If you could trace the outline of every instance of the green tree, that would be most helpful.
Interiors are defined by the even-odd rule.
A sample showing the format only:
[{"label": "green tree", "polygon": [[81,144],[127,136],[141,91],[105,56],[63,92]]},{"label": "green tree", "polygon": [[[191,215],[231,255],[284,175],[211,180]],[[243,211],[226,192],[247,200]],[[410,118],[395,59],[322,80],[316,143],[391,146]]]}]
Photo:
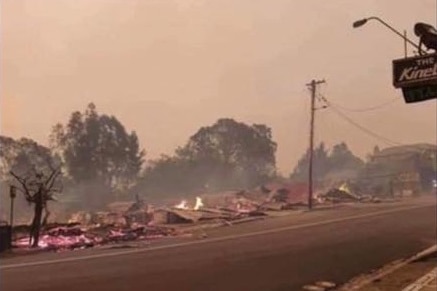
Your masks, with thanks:
[{"label": "green tree", "polygon": [[164,156],[148,164],[138,187],[139,191],[143,191],[149,195],[170,195],[195,193],[199,192],[251,187],[265,182],[275,176],[276,171],[275,160],[276,143],[272,141],[271,129],[264,125],[254,125],[250,126],[231,119],[219,119],[216,123],[210,126],[200,128],[194,135],[190,137],[186,145],[177,149],[174,157]]},{"label": "green tree", "polygon": [[53,155],[50,149],[37,143],[31,139],[23,138],[17,140],[4,136],[0,136],[0,179],[6,180],[10,178],[9,171],[13,170],[18,173],[22,173],[34,169],[41,171],[42,170],[49,170],[49,165],[60,164],[59,156]]},{"label": "green tree", "polygon": [[[16,180],[19,184],[19,186],[13,186],[13,189],[23,193],[27,202],[34,205],[34,213],[30,229],[30,243],[32,247],[38,247],[40,231],[42,226],[46,224],[50,213],[48,210],[48,201],[55,200],[54,193],[58,193],[62,191],[62,185],[59,184],[61,173],[60,167],[54,169],[50,164],[50,172],[39,171],[33,170],[26,174],[20,176],[12,171],[10,173]],[[44,210],[45,212],[44,218],[43,215]]]},{"label": "green tree", "polygon": [[128,133],[123,126],[115,117],[103,114],[99,115],[94,104],[90,103],[84,113],[74,112],[65,126],[58,124],[54,127],[50,139],[52,147],[63,158],[67,172],[73,181],[80,185],[85,185],[85,191],[92,195],[88,200],[92,207],[100,207],[110,200],[113,193],[130,189],[134,184],[141,169],[145,152],[139,148],[138,138],[135,132]]},{"label": "green tree", "polygon": [[195,189],[199,187],[200,183],[199,175],[195,173],[196,169],[190,161],[174,156],[172,157],[164,155],[157,159],[149,162],[143,173],[142,177],[135,190],[135,192],[145,192],[149,199],[153,199],[166,198],[171,196],[188,194],[204,190],[202,189]]},{"label": "green tree", "polygon": [[[322,142],[314,149],[313,160],[313,173],[315,180],[319,180],[323,179],[325,175],[326,175],[330,168],[328,153],[328,151],[324,143]],[[307,150],[305,154],[300,158],[290,177],[293,181],[305,181],[308,179],[309,171],[309,150]]]},{"label": "green tree", "polygon": [[[333,149],[329,153],[324,143],[322,142],[315,148],[313,156],[313,176],[315,180],[321,182],[329,177],[337,179],[349,178],[357,174],[364,166],[364,162],[352,153],[344,142],[334,145]],[[309,169],[309,149],[299,160],[295,168],[290,177],[293,181],[305,181],[308,179]]]},{"label": "green tree", "polygon": [[346,143],[342,142],[342,143],[335,145],[334,146],[331,153],[329,157],[330,163],[330,167],[333,171],[334,169],[338,170],[347,170],[349,169],[354,170],[358,170],[364,166],[364,162],[353,154],[348,147]]},{"label": "green tree", "polygon": [[[4,136],[0,136],[0,219],[6,219],[9,208],[9,186],[14,183],[14,178],[10,174],[11,170],[17,175],[23,177],[27,176],[31,173],[47,173],[51,172],[51,167],[59,167],[61,163],[60,159],[50,151],[50,149],[28,138],[22,138],[17,140]],[[26,220],[31,217],[26,200],[17,198],[15,202],[15,218],[22,220]],[[57,181],[63,181],[63,176],[59,175]]]},{"label": "green tree", "polygon": [[343,182],[347,180],[355,179],[360,173],[364,167],[364,162],[358,157],[353,154],[348,147],[346,143],[342,142],[334,146],[329,156],[329,171],[325,177],[326,182],[331,183]]},{"label": "green tree", "polygon": [[203,127],[198,130],[189,140],[186,146],[177,150],[177,155],[181,158],[191,161],[194,166],[202,170],[204,182],[211,187],[219,189],[234,187],[251,187],[265,182],[274,176],[276,172],[276,166],[275,153],[278,145],[272,140],[271,129],[264,125],[256,124],[251,126],[231,119],[225,118],[219,120],[211,126]]}]

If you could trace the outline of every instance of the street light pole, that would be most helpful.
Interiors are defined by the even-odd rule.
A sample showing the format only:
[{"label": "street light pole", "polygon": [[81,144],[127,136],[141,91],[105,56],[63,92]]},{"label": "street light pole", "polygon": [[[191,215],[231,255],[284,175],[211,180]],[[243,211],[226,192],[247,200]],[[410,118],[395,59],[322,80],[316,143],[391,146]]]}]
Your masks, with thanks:
[{"label": "street light pole", "polygon": [[420,45],[418,45],[409,39],[407,38],[406,34],[403,34],[381,19],[382,18],[371,16],[373,17],[370,17],[355,21],[353,24],[353,27],[356,28],[360,27],[367,23],[370,20],[375,20],[382,24],[393,32],[399,36],[406,42],[407,42],[414,47],[420,52],[421,50],[419,46]]},{"label": "street light pole", "polygon": [[406,40],[407,38],[407,32],[408,31],[404,30],[404,57],[407,58],[408,56],[407,44],[408,44]]}]

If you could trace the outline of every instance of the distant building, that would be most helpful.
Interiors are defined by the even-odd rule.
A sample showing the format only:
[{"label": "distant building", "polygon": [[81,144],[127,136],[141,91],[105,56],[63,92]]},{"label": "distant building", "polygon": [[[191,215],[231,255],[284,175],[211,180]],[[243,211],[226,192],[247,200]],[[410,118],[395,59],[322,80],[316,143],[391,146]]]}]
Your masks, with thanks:
[{"label": "distant building", "polygon": [[423,191],[429,191],[433,186],[433,181],[436,177],[437,172],[436,168],[437,146],[429,144],[412,144],[414,145],[399,146],[387,148],[374,153],[366,166],[365,172],[362,176],[363,182],[366,183],[376,191],[380,191],[396,195],[412,195],[417,194]]}]

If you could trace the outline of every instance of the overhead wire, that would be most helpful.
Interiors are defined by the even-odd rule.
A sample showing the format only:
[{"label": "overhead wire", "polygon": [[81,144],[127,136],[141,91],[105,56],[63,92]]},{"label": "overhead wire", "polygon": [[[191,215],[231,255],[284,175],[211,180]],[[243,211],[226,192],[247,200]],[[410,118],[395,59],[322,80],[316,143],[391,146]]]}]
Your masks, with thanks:
[{"label": "overhead wire", "polygon": [[[353,108],[342,105],[335,102],[329,101],[329,103],[344,111],[359,113],[368,112],[380,109],[385,107],[391,105],[397,101],[401,100],[403,99],[398,97],[394,97],[389,100],[386,101],[379,104],[361,108]],[[318,92],[318,96],[319,95],[323,96],[323,93]],[[329,84],[325,85],[328,86],[328,85]]]},{"label": "overhead wire", "polygon": [[334,102],[330,101],[330,103],[335,105],[336,107],[345,111],[347,111],[359,113],[372,111],[380,109],[392,104],[397,101],[401,99],[397,97],[394,97],[394,98],[390,100],[380,104],[374,106],[361,108],[351,108],[345,107]]},{"label": "overhead wire", "polygon": [[385,137],[363,126],[355,121],[343,112],[334,104],[326,99],[323,95],[319,94],[319,98],[324,102],[329,109],[330,109],[340,117],[352,125],[368,135],[371,136],[376,139],[381,141],[390,146],[401,146],[405,144],[403,144]]}]

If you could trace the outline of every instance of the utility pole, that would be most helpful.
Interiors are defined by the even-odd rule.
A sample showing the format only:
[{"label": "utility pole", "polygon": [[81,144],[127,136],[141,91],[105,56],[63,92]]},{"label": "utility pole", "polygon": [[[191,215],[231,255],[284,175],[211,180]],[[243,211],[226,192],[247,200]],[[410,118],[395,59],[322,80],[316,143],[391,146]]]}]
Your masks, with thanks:
[{"label": "utility pole", "polygon": [[317,87],[320,84],[325,83],[325,80],[312,80],[307,86],[309,87],[311,94],[311,107],[310,111],[311,115],[310,122],[310,131],[309,154],[309,161],[308,194],[308,207],[310,211],[312,209],[313,195],[313,163],[314,141],[314,128],[315,110],[316,110],[315,106],[315,102]]}]

